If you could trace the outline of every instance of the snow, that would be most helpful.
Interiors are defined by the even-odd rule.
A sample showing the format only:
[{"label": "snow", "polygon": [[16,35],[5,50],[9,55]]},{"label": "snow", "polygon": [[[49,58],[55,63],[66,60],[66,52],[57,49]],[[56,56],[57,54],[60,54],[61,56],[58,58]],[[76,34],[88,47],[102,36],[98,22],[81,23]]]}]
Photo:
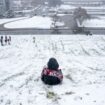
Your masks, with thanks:
[{"label": "snow", "polygon": [[19,20],[29,18],[27,17],[22,17],[18,18],[10,18],[0,19],[0,24],[2,24],[13,21],[18,21]]},{"label": "snow", "polygon": [[[105,105],[105,62],[105,36],[103,35],[86,36],[80,35],[76,36],[70,35],[29,35],[24,36],[22,35],[14,35],[16,36],[12,36],[11,35],[12,39],[11,45],[7,45],[3,46],[0,47],[0,105]],[[50,86],[43,84],[43,83],[40,78],[41,72],[43,67],[47,62],[50,57],[56,57],[59,63],[61,68],[64,75],[64,79],[62,84],[54,86]],[[33,37],[35,37],[35,43],[33,43]]]},{"label": "snow", "polygon": [[65,14],[59,14],[56,16],[62,16],[60,17],[67,15]]},{"label": "snow", "polygon": [[[93,6],[94,7],[88,6],[82,6],[82,8],[88,9],[91,10],[89,9],[96,10],[101,10],[105,9],[105,6],[97,6],[99,7]],[[69,5],[61,5],[59,9],[66,10],[68,10],[77,8],[77,6]]]},{"label": "snow", "polygon": [[67,5],[62,5],[58,8],[64,10],[72,9],[75,9],[76,7],[75,6]]},{"label": "snow", "polygon": [[105,8],[105,6],[96,6],[98,7],[95,6],[91,7],[93,6],[88,7],[90,6],[85,7],[87,6],[82,7],[86,9],[87,9],[100,10],[104,10]]},{"label": "snow", "polygon": [[103,17],[99,18],[93,19],[83,21],[82,26],[87,27],[92,27],[95,28],[93,27],[101,28],[105,28],[105,18],[101,18]]},{"label": "snow", "polygon": [[11,22],[4,25],[5,28],[13,28],[11,29],[18,28],[44,28],[42,29],[50,28],[52,21],[50,17],[44,17],[38,16],[34,16],[34,17],[22,20]]}]

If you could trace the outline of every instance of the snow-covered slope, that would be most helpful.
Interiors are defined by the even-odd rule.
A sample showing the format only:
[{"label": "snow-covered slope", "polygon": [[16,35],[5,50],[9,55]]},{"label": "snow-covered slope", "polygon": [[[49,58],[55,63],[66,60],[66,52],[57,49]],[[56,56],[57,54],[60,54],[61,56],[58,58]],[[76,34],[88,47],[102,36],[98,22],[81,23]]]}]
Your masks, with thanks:
[{"label": "snow-covered slope", "polygon": [[[101,36],[73,36],[65,35],[61,36],[49,35],[51,36],[46,35],[46,36],[41,35],[37,36],[33,36],[29,35],[31,36],[12,36],[12,40],[11,45],[1,46],[0,49],[0,105],[105,105],[105,91],[104,93],[105,85],[105,36],[99,35]],[[50,86],[44,85],[40,79],[40,75],[43,67],[47,62],[50,57],[56,57],[59,63],[61,68],[64,75],[64,79],[62,84],[55,86]],[[33,37],[35,37],[35,43],[33,43]]]}]

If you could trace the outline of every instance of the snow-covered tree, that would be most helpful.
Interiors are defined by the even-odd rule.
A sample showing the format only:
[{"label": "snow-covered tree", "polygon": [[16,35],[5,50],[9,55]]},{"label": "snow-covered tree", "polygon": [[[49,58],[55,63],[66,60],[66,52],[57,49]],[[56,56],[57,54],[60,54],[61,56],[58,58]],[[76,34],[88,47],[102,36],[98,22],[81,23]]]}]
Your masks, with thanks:
[{"label": "snow-covered tree", "polygon": [[86,9],[79,7],[80,8],[76,8],[74,11],[74,15],[73,13],[74,19],[78,19],[80,23],[84,22],[82,21],[91,17],[89,15],[86,10]]}]

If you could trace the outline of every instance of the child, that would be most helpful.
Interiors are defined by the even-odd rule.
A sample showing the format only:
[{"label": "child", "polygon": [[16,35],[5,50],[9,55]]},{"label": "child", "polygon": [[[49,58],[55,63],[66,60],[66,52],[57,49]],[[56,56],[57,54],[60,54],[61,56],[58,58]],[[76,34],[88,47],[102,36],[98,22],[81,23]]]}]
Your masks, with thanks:
[{"label": "child", "polygon": [[7,44],[8,39],[7,36],[5,36],[5,42],[6,46]]},{"label": "child", "polygon": [[3,43],[3,36],[1,36],[0,43],[1,41],[1,46],[5,45]]},{"label": "child", "polygon": [[47,67],[44,68],[41,75],[41,78],[44,83],[50,85],[56,85],[61,83],[63,78],[63,75],[61,69],[59,69],[59,65],[56,59],[54,58],[50,58],[47,64]]}]

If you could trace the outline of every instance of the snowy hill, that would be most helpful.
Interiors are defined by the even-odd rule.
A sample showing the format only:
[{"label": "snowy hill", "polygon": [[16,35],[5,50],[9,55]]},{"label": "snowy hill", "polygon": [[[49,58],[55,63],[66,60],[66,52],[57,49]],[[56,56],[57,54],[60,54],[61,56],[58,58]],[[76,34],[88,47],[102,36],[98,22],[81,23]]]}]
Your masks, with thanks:
[{"label": "snowy hill", "polygon": [[[12,40],[11,45],[7,45],[3,46],[0,47],[0,105],[105,105],[105,91],[104,93],[105,85],[105,36],[99,35],[101,36],[81,36],[63,35],[57,36],[53,35],[47,36],[49,35],[43,36],[44,35],[34,36],[20,36],[16,35],[18,36],[12,36]],[[40,75],[43,67],[47,62],[50,57],[56,57],[59,63],[61,68],[64,75],[64,79],[62,84],[55,86],[48,86],[44,85],[40,79]],[[33,43],[33,37],[35,37],[35,43]]]}]

